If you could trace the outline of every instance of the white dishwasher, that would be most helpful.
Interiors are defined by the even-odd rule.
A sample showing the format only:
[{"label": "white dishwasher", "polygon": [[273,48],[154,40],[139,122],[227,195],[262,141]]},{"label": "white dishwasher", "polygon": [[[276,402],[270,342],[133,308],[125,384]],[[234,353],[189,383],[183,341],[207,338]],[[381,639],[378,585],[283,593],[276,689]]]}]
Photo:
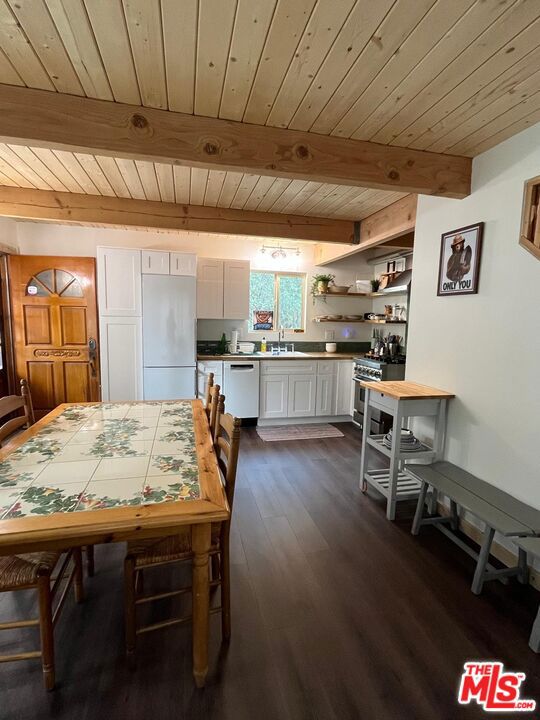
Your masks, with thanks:
[{"label": "white dishwasher", "polygon": [[224,378],[222,391],[225,395],[225,411],[239,418],[257,418],[259,414],[259,361],[247,360],[228,360],[223,363]]}]

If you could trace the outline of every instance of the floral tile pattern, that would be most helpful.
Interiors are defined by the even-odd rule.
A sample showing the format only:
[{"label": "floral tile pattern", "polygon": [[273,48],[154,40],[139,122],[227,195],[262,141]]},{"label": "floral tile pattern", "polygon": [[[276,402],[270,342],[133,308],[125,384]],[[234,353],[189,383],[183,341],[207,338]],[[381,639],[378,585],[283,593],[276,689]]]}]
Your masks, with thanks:
[{"label": "floral tile pattern", "polygon": [[0,463],[0,518],[12,518],[61,512],[82,511],[154,503],[195,500],[201,498],[191,402],[187,401],[107,403],[93,405],[75,405],[70,407]]},{"label": "floral tile pattern", "polygon": [[0,463],[0,489],[15,487],[26,487],[34,480],[44,467],[37,465],[33,465],[25,466],[23,470],[16,468],[11,461],[6,460]]}]

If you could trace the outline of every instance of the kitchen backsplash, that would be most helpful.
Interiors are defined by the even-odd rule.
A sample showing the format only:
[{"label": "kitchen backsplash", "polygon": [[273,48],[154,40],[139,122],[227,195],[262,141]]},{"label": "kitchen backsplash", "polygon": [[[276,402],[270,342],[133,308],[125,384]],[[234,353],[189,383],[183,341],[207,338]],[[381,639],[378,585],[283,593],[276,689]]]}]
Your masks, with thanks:
[{"label": "kitchen backsplash", "polygon": [[[346,342],[337,342],[337,352],[350,353],[357,353],[367,352],[370,348],[370,342],[358,342],[348,341]],[[311,341],[298,342],[294,341],[295,350],[306,352],[325,352],[325,342]],[[218,342],[214,340],[197,340],[197,355],[203,355],[207,354],[210,355],[215,354],[218,346]],[[256,351],[260,351],[260,341],[253,341],[256,347]],[[275,344],[273,340],[268,344]],[[285,343],[290,344],[289,339]]]}]

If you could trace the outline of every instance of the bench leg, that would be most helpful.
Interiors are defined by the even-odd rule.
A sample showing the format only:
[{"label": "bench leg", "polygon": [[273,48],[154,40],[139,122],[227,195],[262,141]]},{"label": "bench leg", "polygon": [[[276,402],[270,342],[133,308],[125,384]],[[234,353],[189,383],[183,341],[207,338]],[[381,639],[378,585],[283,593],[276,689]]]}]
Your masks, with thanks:
[{"label": "bench leg", "polygon": [[432,488],[428,502],[428,511],[430,515],[437,515],[437,511],[438,491],[433,486]]},{"label": "bench leg", "polygon": [[529,572],[527,562],[527,552],[521,548],[518,548],[519,555],[518,560],[518,565],[519,569],[518,576],[518,581],[522,584],[527,584],[529,580]]},{"label": "bench leg", "polygon": [[428,488],[428,484],[423,481],[418,499],[416,510],[411,530],[412,535],[418,535],[423,513]]},{"label": "bench leg", "polygon": [[451,528],[455,533],[459,528],[459,518],[458,513],[457,504],[454,500],[450,500],[451,518]]},{"label": "bench leg", "polygon": [[540,651],[540,605],[533,625],[529,641],[529,646],[534,652],[539,653]]},{"label": "bench leg", "polygon": [[492,527],[486,526],[483,536],[483,539],[472,584],[471,589],[474,594],[480,594],[482,591],[484,580],[484,576],[489,559],[491,547],[495,531]]}]

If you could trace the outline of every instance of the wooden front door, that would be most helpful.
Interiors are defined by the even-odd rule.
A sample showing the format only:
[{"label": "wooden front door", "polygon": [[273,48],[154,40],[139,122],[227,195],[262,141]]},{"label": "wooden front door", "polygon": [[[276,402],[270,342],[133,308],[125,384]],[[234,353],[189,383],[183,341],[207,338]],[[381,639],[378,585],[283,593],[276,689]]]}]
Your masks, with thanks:
[{"label": "wooden front door", "polygon": [[94,258],[41,256],[13,256],[9,256],[9,276],[16,374],[18,378],[26,378],[29,382],[36,416],[41,417],[61,403],[95,401],[100,399],[98,335],[96,298],[95,263]]}]

